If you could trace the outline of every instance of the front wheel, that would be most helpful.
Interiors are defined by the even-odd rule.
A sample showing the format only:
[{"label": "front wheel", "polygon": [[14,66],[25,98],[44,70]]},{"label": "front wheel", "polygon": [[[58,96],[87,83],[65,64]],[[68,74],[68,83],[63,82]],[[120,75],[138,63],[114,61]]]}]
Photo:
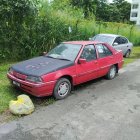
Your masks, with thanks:
[{"label": "front wheel", "polygon": [[117,71],[117,69],[115,65],[111,66],[111,67],[109,71],[106,76],[107,78],[107,79],[111,80],[111,79],[115,78]]},{"label": "front wheel", "polygon": [[125,55],[126,59],[127,58],[130,56],[131,52],[132,51],[128,50],[127,51]]},{"label": "front wheel", "polygon": [[68,95],[71,91],[71,83],[68,79],[64,78],[62,78],[58,80],[55,86],[53,94],[55,98],[59,100],[63,99],[68,96]]}]

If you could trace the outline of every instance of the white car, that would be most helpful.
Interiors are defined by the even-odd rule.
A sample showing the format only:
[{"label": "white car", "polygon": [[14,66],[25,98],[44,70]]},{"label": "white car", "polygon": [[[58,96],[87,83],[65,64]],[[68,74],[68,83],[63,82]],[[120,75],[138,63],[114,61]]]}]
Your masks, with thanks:
[{"label": "white car", "polygon": [[91,40],[103,42],[105,42],[109,44],[115,48],[117,50],[122,50],[123,54],[125,57],[129,57],[131,53],[133,45],[134,44],[130,42],[127,38],[120,35],[110,34],[97,34],[97,35],[91,38],[88,38]]}]

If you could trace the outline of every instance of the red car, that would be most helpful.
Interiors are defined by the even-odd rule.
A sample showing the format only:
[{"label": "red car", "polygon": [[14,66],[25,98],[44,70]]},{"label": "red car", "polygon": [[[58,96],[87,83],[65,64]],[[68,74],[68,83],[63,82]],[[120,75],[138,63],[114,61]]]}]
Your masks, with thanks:
[{"label": "red car", "polygon": [[53,49],[48,53],[46,55],[35,58],[21,62],[12,66],[9,70],[7,75],[13,85],[15,85],[25,91],[37,97],[53,95],[57,99],[62,99],[66,97],[70,93],[73,86],[80,84],[93,79],[101,77],[106,75],[107,79],[113,79],[116,75],[123,64],[123,55],[121,51],[116,50],[108,44],[99,42],[91,41],[74,41],[72,42],[66,42],[62,43]]}]

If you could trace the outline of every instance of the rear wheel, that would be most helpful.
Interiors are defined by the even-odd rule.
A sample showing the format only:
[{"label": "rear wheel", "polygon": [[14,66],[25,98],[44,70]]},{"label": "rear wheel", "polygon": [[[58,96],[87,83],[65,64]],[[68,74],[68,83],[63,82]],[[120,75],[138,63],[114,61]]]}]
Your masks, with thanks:
[{"label": "rear wheel", "polygon": [[127,51],[125,55],[126,59],[127,58],[130,56],[131,52],[132,51],[128,50]]},{"label": "rear wheel", "polygon": [[117,71],[117,69],[115,65],[111,66],[111,67],[106,76],[107,78],[107,79],[111,80],[111,79],[115,78]]},{"label": "rear wheel", "polygon": [[58,80],[55,86],[53,95],[54,95],[55,98],[61,100],[59,99],[63,99],[68,96],[68,95],[71,91],[71,83],[68,79],[64,78],[62,78]]}]

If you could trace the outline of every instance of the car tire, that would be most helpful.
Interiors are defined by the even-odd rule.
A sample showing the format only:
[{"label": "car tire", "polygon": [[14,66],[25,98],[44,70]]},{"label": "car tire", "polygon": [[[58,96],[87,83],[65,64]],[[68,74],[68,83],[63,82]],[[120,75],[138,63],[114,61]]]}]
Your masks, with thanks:
[{"label": "car tire", "polygon": [[126,58],[130,58],[129,57],[131,53],[130,49],[129,51],[128,49],[125,55]]},{"label": "car tire", "polygon": [[66,78],[62,78],[58,80],[54,88],[54,90],[53,94],[56,99],[59,100],[66,98],[70,93],[71,92],[71,88],[72,86],[70,81]]},{"label": "car tire", "polygon": [[117,71],[117,69],[115,65],[111,66],[111,67],[108,72],[106,76],[106,78],[110,80],[115,78]]}]

